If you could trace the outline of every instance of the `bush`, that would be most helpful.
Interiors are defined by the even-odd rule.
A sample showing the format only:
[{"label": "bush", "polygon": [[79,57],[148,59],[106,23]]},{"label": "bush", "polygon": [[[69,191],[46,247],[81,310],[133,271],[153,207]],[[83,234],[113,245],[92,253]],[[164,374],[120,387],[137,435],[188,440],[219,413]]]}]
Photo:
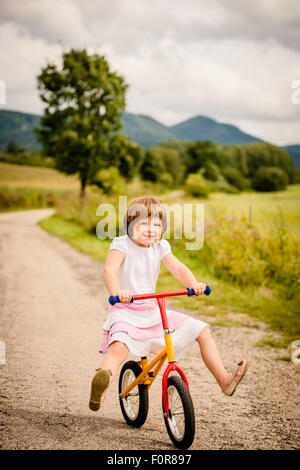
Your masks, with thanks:
[{"label": "bush", "polygon": [[204,168],[204,175],[207,180],[214,181],[214,182],[217,181],[220,175],[220,170],[218,166],[215,163],[211,162],[207,162],[206,166]]},{"label": "bush", "polygon": [[121,177],[117,168],[115,167],[111,167],[106,169],[102,169],[97,172],[96,176],[93,180],[93,183],[102,189],[105,194],[125,194],[125,178]]},{"label": "bush", "polygon": [[225,167],[223,173],[225,177],[229,184],[230,184],[236,188],[241,191],[248,188],[250,186],[247,180],[246,180],[238,169],[233,167]]},{"label": "bush", "polygon": [[256,173],[253,180],[252,184],[254,189],[258,191],[275,191],[284,190],[288,183],[288,177],[285,171],[278,167],[261,167]]},{"label": "bush", "polygon": [[187,194],[197,197],[208,197],[209,193],[209,187],[202,175],[198,173],[192,173],[188,175],[188,176],[185,183],[184,188]]},{"label": "bush", "polygon": [[167,171],[167,169],[164,161],[159,154],[155,149],[149,149],[146,153],[142,164],[140,170],[141,177],[145,180],[155,182],[159,181],[161,175]]}]

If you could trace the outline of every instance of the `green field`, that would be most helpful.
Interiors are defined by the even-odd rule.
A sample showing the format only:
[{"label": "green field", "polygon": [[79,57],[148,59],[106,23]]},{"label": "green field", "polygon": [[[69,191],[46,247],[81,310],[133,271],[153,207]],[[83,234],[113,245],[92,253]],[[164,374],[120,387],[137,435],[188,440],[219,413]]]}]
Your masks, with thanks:
[{"label": "green field", "polygon": [[0,186],[5,187],[23,188],[25,187],[45,189],[72,190],[70,189],[79,190],[80,186],[78,179],[74,176],[65,175],[55,169],[22,165],[16,165],[0,162]]}]

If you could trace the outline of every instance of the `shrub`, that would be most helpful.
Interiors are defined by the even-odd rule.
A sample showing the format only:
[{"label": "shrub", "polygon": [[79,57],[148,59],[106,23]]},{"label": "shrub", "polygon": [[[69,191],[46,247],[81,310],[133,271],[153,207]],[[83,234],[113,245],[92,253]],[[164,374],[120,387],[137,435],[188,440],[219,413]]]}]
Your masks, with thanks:
[{"label": "shrub", "polygon": [[215,163],[211,162],[207,162],[206,166],[204,168],[204,174],[205,178],[211,181],[217,181],[220,175],[220,170],[218,166]]},{"label": "shrub", "polygon": [[209,193],[209,187],[206,182],[202,175],[198,173],[192,173],[188,175],[188,176],[185,183],[184,188],[187,194],[197,197],[208,197]]},{"label": "shrub", "polygon": [[288,177],[285,171],[278,167],[261,167],[256,173],[253,180],[252,184],[254,189],[258,191],[275,191],[284,190],[288,183]]},{"label": "shrub", "polygon": [[228,183],[235,187],[239,190],[241,191],[249,187],[249,184],[238,169],[233,167],[225,167],[223,173]]},{"label": "shrub", "polygon": [[121,177],[119,172],[116,167],[109,167],[111,168],[102,169],[97,172],[96,176],[93,180],[93,183],[102,189],[105,194],[125,194],[125,178]]}]

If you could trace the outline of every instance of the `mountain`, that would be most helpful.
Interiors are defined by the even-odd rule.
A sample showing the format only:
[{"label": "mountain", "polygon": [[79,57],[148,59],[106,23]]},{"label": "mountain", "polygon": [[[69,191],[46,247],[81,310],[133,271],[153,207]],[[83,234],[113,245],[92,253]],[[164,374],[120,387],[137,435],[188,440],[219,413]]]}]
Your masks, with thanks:
[{"label": "mountain", "polygon": [[295,167],[300,167],[300,144],[296,144],[294,145],[289,145],[284,147],[289,154],[292,158],[294,162]]},{"label": "mountain", "polygon": [[[252,142],[263,142],[263,140],[242,132],[238,127],[231,125],[218,122],[210,118],[200,115],[192,118],[173,126],[168,127],[146,115],[135,114],[124,112],[121,119],[123,126],[121,133],[127,135],[134,141],[146,149],[159,143],[174,140],[192,141],[199,140],[208,140],[222,144],[248,144]],[[38,150],[42,147],[36,139],[33,129],[39,126],[40,115],[7,110],[0,110],[0,151],[6,151],[9,141],[15,141],[23,148],[27,150]],[[300,166],[300,145],[295,144],[284,147],[293,159],[295,166]]]},{"label": "mountain", "polygon": [[128,135],[132,140],[136,142],[143,147],[147,148],[157,144],[158,143],[167,141],[174,140],[174,136],[172,132],[168,127],[162,124],[150,117],[145,115],[138,115],[131,113],[124,113],[121,120],[123,124],[123,128],[122,133]]},{"label": "mountain", "polygon": [[27,150],[37,150],[42,148],[36,139],[33,129],[39,125],[40,116],[34,114],[5,110],[0,110],[0,151],[6,151],[7,145],[11,141],[15,141],[23,148]]},{"label": "mountain", "polygon": [[223,145],[226,144],[248,144],[254,142],[263,142],[261,139],[254,137],[239,130],[236,126],[220,123],[210,118],[199,115],[174,126],[170,127],[177,139],[186,141],[207,140],[217,142]]}]

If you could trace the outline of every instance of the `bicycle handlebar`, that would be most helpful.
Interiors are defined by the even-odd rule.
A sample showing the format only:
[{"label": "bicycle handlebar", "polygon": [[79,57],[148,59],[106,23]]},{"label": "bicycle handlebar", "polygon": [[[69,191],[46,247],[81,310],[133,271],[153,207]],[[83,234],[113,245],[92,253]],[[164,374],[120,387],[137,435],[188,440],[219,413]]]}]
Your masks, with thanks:
[{"label": "bicycle handlebar", "polygon": [[[191,296],[195,295],[194,289],[190,288],[186,288],[188,289],[184,291],[165,292],[150,294],[134,295],[136,296],[132,297],[130,303],[131,303],[135,300],[139,300],[149,298],[153,298],[170,296],[181,295],[186,295]],[[116,303],[120,303],[120,300],[118,296],[113,296],[111,295],[108,300],[111,305],[115,305]],[[210,295],[211,291],[211,289],[207,284],[204,293],[206,295]]]}]

